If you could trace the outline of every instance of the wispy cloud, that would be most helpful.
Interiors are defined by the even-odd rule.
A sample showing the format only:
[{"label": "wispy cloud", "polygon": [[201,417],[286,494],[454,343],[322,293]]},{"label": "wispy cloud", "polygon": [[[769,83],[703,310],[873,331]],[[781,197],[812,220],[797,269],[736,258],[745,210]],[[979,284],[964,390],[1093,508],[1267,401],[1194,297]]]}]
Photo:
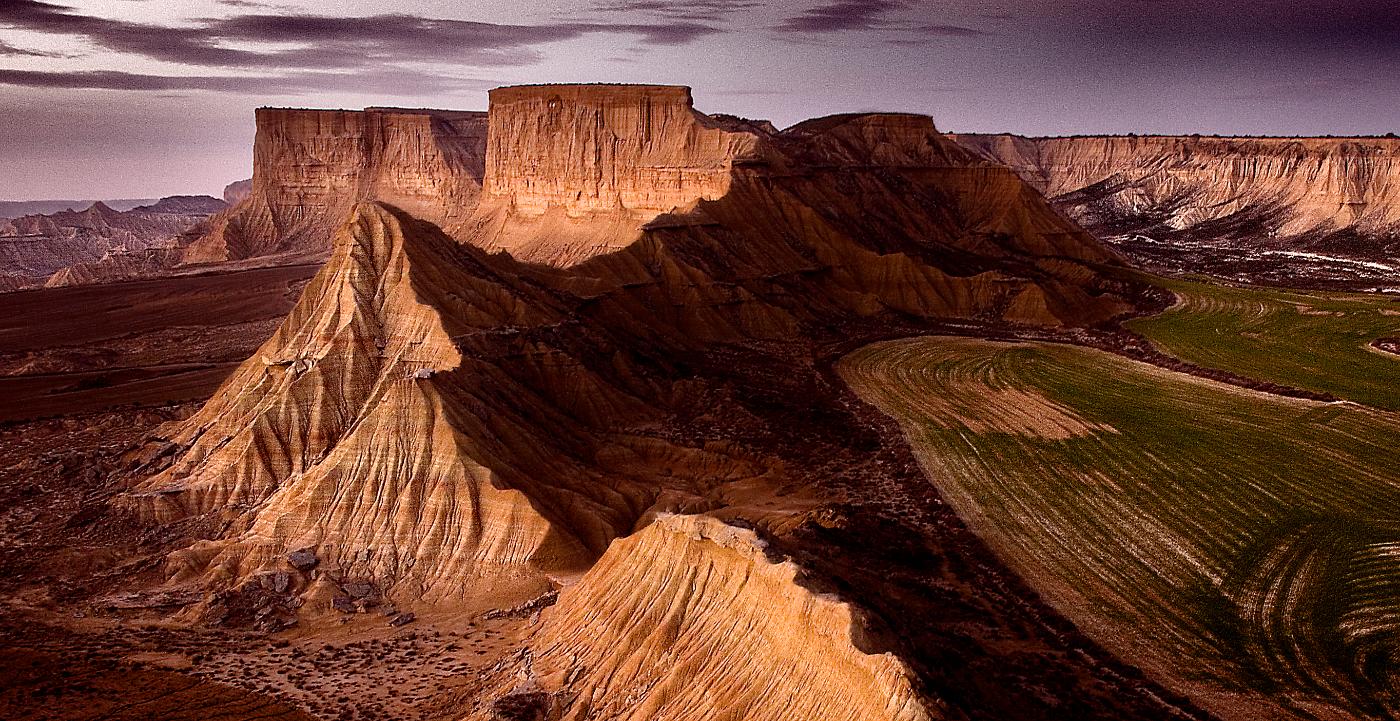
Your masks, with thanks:
[{"label": "wispy cloud", "polygon": [[[528,64],[539,60],[537,46],[598,34],[632,35],[649,45],[681,45],[721,31],[716,27],[693,21],[614,23],[565,22],[536,25],[522,25],[443,19],[404,14],[353,17],[263,12],[200,20],[191,25],[169,26],[131,22],[83,14],[70,7],[39,0],[5,0],[0,3],[0,24],[45,33],[78,36],[107,49],[185,65],[216,68],[351,69],[394,63],[450,62],[457,65],[500,66]],[[233,0],[240,7],[248,7],[246,0]]]},{"label": "wispy cloud", "polygon": [[696,0],[692,2],[677,2],[666,0],[611,0],[594,4],[594,10],[607,13],[628,14],[648,14],[676,20],[703,22],[717,22],[729,19],[733,15],[746,11],[763,7],[765,3],[754,0]]},{"label": "wispy cloud", "polygon": [[879,29],[890,25],[886,15],[904,7],[906,3],[895,0],[839,0],[812,8],[786,19],[775,28],[780,31],[819,34]]},{"label": "wispy cloud", "polygon": [[272,75],[160,75],[107,71],[82,71],[60,72],[0,69],[0,85],[36,88],[136,91],[213,91],[226,93],[256,95],[300,94],[321,91],[347,91],[406,96],[488,88],[500,84],[497,80],[453,77],[436,74],[410,75],[393,72],[302,72]]}]

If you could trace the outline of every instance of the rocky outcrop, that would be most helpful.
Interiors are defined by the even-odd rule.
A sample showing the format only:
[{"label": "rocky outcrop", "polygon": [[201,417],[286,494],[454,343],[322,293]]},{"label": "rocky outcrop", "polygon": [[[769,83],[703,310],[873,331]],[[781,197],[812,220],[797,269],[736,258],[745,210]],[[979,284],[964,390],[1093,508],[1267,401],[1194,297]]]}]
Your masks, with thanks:
[{"label": "rocky outcrop", "polygon": [[[545,302],[522,303],[511,286],[466,272],[472,262],[450,238],[376,205],[361,206],[339,233],[334,256],[308,287],[282,327],[172,439],[188,449],[177,464],[150,481],[134,502],[141,512],[161,521],[214,512],[247,524],[246,534],[197,546],[171,560],[178,578],[213,572],[228,581],[280,566],[281,558],[294,549],[315,549],[327,568],[373,580],[406,602],[463,597],[485,575],[505,584],[534,567],[554,571],[577,567],[587,555],[580,536],[608,523],[609,508],[578,508],[579,523],[574,530],[556,529],[516,486],[556,485],[598,483],[598,489],[558,489],[560,503],[578,506],[589,493],[618,493],[595,474],[573,471],[564,460],[521,458],[524,448],[560,445],[533,416],[554,417],[558,430],[572,425],[555,409],[527,400],[534,394],[518,380],[531,365],[548,364],[551,352],[522,347],[514,355],[521,368],[510,375],[493,362],[505,349],[480,349],[487,361],[460,346],[514,338],[510,329],[558,322]],[[626,398],[589,397],[587,402],[629,408]],[[588,539],[596,549],[630,520]]]},{"label": "rocky outcrop", "polygon": [[149,248],[132,252],[120,247],[109,251],[96,261],[75,263],[58,270],[43,282],[44,287],[60,287],[109,283],[135,279],[157,277],[171,272],[180,261],[182,256],[179,249],[167,247]]},{"label": "rocky outcrop", "polygon": [[248,197],[213,222],[209,231],[186,251],[187,263],[207,263],[267,256],[324,258],[329,251],[331,235],[358,201],[375,200],[395,205],[451,231],[458,227],[475,206],[484,165],[486,120],[485,113],[369,107],[362,111],[262,108],[257,111],[257,133],[254,146],[254,175]]},{"label": "rocky outcrop", "polygon": [[[855,338],[944,327],[1093,326],[1136,307],[1145,288],[1118,276],[1117,258],[1059,214],[1010,170],[980,161],[942,136],[927,117],[877,114],[832,117],[778,132],[768,124],[696,114],[684,89],[540,85],[494,92],[489,147],[484,202],[460,228],[387,201],[358,203],[332,236],[332,255],[278,331],[193,418],[164,430],[171,464],[122,497],[119,506],[150,523],[200,519],[220,533],[167,557],[170,584],[227,593],[284,586],[308,616],[338,611],[325,600],[328,584],[369,584],[397,608],[519,608],[569,576],[601,574],[565,592],[537,649],[564,687],[590,695],[569,708],[611,709],[600,718],[707,717],[720,711],[702,688],[680,689],[682,675],[641,667],[668,637],[703,679],[719,678],[706,648],[737,664],[732,700],[776,698],[753,716],[920,718],[927,710],[894,658],[897,634],[866,638],[848,607],[798,587],[791,567],[760,560],[755,544],[728,547],[707,520],[683,532],[648,527],[659,512],[699,513],[743,525],[790,549],[817,535],[812,574],[848,594],[870,585],[849,580],[871,568],[927,585],[891,596],[909,612],[882,615],[901,630],[934,617],[920,599],[953,594],[952,606],[982,608],[990,617],[920,632],[898,652],[932,698],[952,689],[925,654],[977,627],[984,636],[960,663],[980,680],[958,696],[960,707],[1037,704],[1051,718],[1155,717],[1165,707],[1078,655],[1074,672],[1024,683],[1028,658],[1070,657],[1057,634],[1024,633],[1024,604],[999,598],[1007,583],[957,575],[992,572],[954,521],[930,519],[927,482],[875,457],[898,438],[872,432],[848,392],[821,369],[831,347]],[[266,187],[275,178],[339,178],[338,171],[276,168],[262,163],[246,210],[265,197],[320,197],[319,214],[341,201],[297,180],[288,188]],[[637,622],[635,635],[578,645],[597,621],[582,612],[588,590]],[[865,563],[834,562],[822,544],[856,526],[880,549],[920,549]],[[760,617],[725,598],[734,594],[777,603],[776,638],[722,637],[725,624],[755,625]],[[677,615],[662,624],[616,584],[636,582],[676,602]],[[763,643],[778,644],[806,666],[756,667]],[[423,178],[420,159],[406,170],[371,164],[373,177]],[[677,564],[649,569],[634,562],[652,548]],[[636,704],[629,694],[648,685],[673,689]],[[1036,698],[1077,698],[1058,711]],[[700,587],[680,581],[693,572],[712,578]],[[291,554],[311,554],[317,562],[288,565]],[[930,566],[928,557],[946,554],[968,556]]]},{"label": "rocky outcrop", "polygon": [[123,277],[140,267],[155,273],[170,268],[176,259],[170,251],[188,242],[187,235],[197,231],[209,216],[225,207],[221,201],[207,196],[174,196],[128,211],[117,211],[100,202],[83,211],[65,211],[48,215],[33,215],[0,222],[0,261],[9,273],[27,278],[27,286],[42,285],[57,274],[65,285],[75,282],[98,282]]},{"label": "rocky outcrop", "polygon": [[225,187],[222,195],[224,200],[230,207],[238,204],[247,198],[252,194],[253,182],[251,178],[230,183]]},{"label": "rocky outcrop", "polygon": [[795,563],[768,559],[766,545],[750,530],[730,526],[710,517],[665,514],[636,534],[615,542],[581,580],[561,593],[557,604],[546,610],[531,642],[533,664],[527,673],[558,703],[561,719],[602,718],[635,721],[709,721],[733,717],[734,709],[745,709],[744,718],[754,721],[792,719],[855,721],[869,719],[920,721],[943,717],[913,691],[912,672],[893,655],[867,652],[862,619],[850,605],[802,587]]},{"label": "rocky outcrop", "polygon": [[1250,272],[1249,263],[1323,263],[1336,256],[1337,273],[1369,277],[1368,270],[1392,276],[1400,264],[1400,140],[1389,138],[1246,138],[1149,136],[1034,138],[1005,135],[956,135],[955,140],[986,158],[1009,166],[1082,225],[1144,262],[1170,270]]}]

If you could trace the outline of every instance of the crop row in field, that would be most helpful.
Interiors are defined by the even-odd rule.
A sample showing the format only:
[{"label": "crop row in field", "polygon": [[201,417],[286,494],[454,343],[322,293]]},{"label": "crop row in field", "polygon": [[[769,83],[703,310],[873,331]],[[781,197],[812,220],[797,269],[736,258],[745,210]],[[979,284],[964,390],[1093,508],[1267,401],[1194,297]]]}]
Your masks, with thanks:
[{"label": "crop row in field", "polygon": [[1327,715],[1390,717],[1400,709],[1395,670],[1400,654],[1400,530],[1400,414],[1363,406],[1279,398],[1163,370],[1102,352],[1078,347],[954,338],[926,338],[875,344],[847,356],[838,367],[859,394],[899,420],[938,491],[1001,557],[1081,628],[1224,716],[1238,718]]},{"label": "crop row in field", "polygon": [[1147,337],[1166,353],[1199,365],[1226,370],[1252,378],[1315,391],[1331,392],[1339,397],[1389,410],[1400,410],[1400,359],[1373,349],[1370,343],[1381,338],[1400,335],[1400,299],[1374,294],[1354,294],[1222,286],[1175,279],[1153,279],[1178,295],[1180,303],[1160,315],[1130,321],[1127,326]]}]

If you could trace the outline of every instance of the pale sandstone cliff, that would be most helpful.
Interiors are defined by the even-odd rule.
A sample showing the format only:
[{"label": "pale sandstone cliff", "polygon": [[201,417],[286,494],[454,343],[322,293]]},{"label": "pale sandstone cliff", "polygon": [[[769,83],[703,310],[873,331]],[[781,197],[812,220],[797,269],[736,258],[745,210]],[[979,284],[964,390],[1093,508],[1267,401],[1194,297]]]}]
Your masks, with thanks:
[{"label": "pale sandstone cliff", "polygon": [[[683,89],[545,86],[498,92],[505,116],[490,123],[520,136],[518,157],[496,136],[484,183],[494,199],[457,233],[385,202],[357,204],[333,236],[333,254],[280,329],[193,418],[168,429],[167,466],[120,501],[147,522],[201,518],[220,532],[168,557],[171,584],[212,591],[204,611],[260,598],[261,615],[331,613],[326,597],[367,586],[396,605],[476,608],[529,597],[609,556],[599,573],[676,592],[627,549],[656,543],[676,551],[681,575],[694,563],[723,572],[695,601],[684,640],[707,679],[724,670],[737,694],[769,688],[775,706],[754,709],[759,718],[781,718],[788,710],[844,719],[836,701],[852,699],[860,718],[920,718],[893,660],[865,652],[841,605],[826,605],[753,556],[733,555],[644,528],[658,511],[701,512],[746,523],[790,547],[802,547],[820,517],[824,533],[851,533],[880,549],[927,547],[955,555],[967,540],[939,540],[957,524],[930,520],[927,482],[872,457],[884,442],[853,415],[850,398],[819,370],[825,348],[861,335],[919,331],[950,318],[964,324],[1092,325],[1132,308],[1142,288],[1113,276],[1115,258],[1006,169],[981,162],[940,135],[927,117],[875,114],[825,118],[778,133],[765,124],[698,116]],[[634,665],[652,651],[602,637],[581,666],[546,642],[541,657],[611,706],[604,719],[714,712],[698,688],[630,706],[628,689],[672,680]],[[989,648],[951,668],[935,660],[942,643],[963,631],[921,627],[901,652],[922,680],[948,691],[967,672],[984,678],[963,706],[1041,703],[998,658],[1017,630],[988,621]],[[713,634],[719,626],[757,623],[746,604],[725,602],[725,592],[780,597],[790,651],[814,664],[807,672],[777,673],[759,663],[706,667],[701,648],[721,648],[728,659],[754,658],[756,639]],[[1162,702],[1121,687],[1097,662],[1080,660],[1077,675],[1040,679],[1076,702],[1049,717],[1091,718],[1105,708],[1158,717]],[[879,566],[916,584],[988,565],[967,559],[930,569],[921,551],[858,563],[818,547],[813,558],[833,585],[878,606],[878,589],[841,580]],[[998,599],[1004,584],[959,579],[945,587],[994,617],[1025,607]],[[939,594],[931,586],[892,597],[910,606],[884,619],[904,631],[912,618],[936,619],[922,600]],[[590,619],[569,612],[568,595],[545,638],[561,640]],[[552,214],[577,224],[555,250],[537,221]],[[1016,640],[1017,654],[1053,654],[1048,636]],[[808,697],[807,690],[849,674],[843,695]],[[520,259],[494,252],[523,237]],[[301,182],[267,194],[312,193]],[[640,599],[612,596],[620,614]],[[259,178],[290,177],[264,163]]]},{"label": "pale sandstone cliff", "polygon": [[209,232],[186,251],[186,263],[206,263],[266,256],[320,258],[330,251],[330,235],[358,201],[375,200],[393,204],[452,231],[470,214],[479,193],[484,161],[486,121],[485,113],[369,107],[362,111],[262,108],[257,111],[257,133],[254,145],[254,175],[248,196],[228,212],[216,218]]},{"label": "pale sandstone cliff", "polygon": [[1131,231],[1180,231],[1258,239],[1299,237],[1317,239],[1346,230],[1361,236],[1395,236],[1400,230],[1400,140],[1389,138],[1249,138],[1136,136],[1112,137],[1026,138],[1016,136],[963,134],[954,139],[987,158],[1007,165],[1090,227]]},{"label": "pale sandstone cliff", "polygon": [[224,189],[222,196],[224,200],[228,205],[232,206],[236,205],[247,198],[251,195],[253,186],[252,179],[245,179],[228,184]]},{"label": "pale sandstone cliff", "polygon": [[483,228],[472,241],[508,251],[521,260],[567,265],[635,242],[644,224],[663,213],[692,209],[698,201],[719,199],[728,191],[733,165],[758,160],[760,143],[756,134],[724,130],[720,123],[694,110],[688,88],[669,86],[602,86],[530,86],[499,88],[492,91],[487,153],[487,180],[478,224]]}]

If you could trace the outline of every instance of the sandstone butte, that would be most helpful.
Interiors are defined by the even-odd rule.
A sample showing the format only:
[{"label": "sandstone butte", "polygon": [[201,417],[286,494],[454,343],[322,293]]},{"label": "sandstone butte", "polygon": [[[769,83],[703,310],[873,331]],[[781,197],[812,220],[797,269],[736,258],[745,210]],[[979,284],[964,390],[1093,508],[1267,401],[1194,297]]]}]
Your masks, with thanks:
[{"label": "sandstone butte", "polygon": [[118,510],[145,522],[201,531],[165,559],[165,588],[204,593],[188,618],[226,622],[255,602],[258,619],[328,617],[350,584],[372,588],[399,609],[476,611],[522,603],[557,590],[514,662],[455,703],[461,718],[490,718],[504,703],[533,704],[538,718],[669,719],[745,719],[1172,718],[1197,714],[1188,703],[1121,668],[1032,599],[938,500],[892,423],[855,399],[829,368],[848,343],[944,328],[1085,328],[1131,312],[1150,298],[1115,258],[1015,174],[948,141],[925,116],[870,113],[823,118],[788,128],[694,111],[688,89],[657,86],[533,86],[493,90],[489,112],[260,110],[253,190],[197,248],[210,254],[331,252],[285,322],[191,419],[163,428],[148,478],[118,500]]},{"label": "sandstone butte", "polygon": [[983,157],[1010,166],[1038,190],[1062,203],[1075,218],[1095,230],[1133,229],[1148,232],[1191,231],[1207,237],[1220,236],[1244,239],[1278,237],[1317,241],[1339,233],[1352,244],[1394,243],[1400,232],[1400,138],[1244,138],[1188,136],[1097,136],[1030,138],[1008,135],[961,134],[951,137]]}]

